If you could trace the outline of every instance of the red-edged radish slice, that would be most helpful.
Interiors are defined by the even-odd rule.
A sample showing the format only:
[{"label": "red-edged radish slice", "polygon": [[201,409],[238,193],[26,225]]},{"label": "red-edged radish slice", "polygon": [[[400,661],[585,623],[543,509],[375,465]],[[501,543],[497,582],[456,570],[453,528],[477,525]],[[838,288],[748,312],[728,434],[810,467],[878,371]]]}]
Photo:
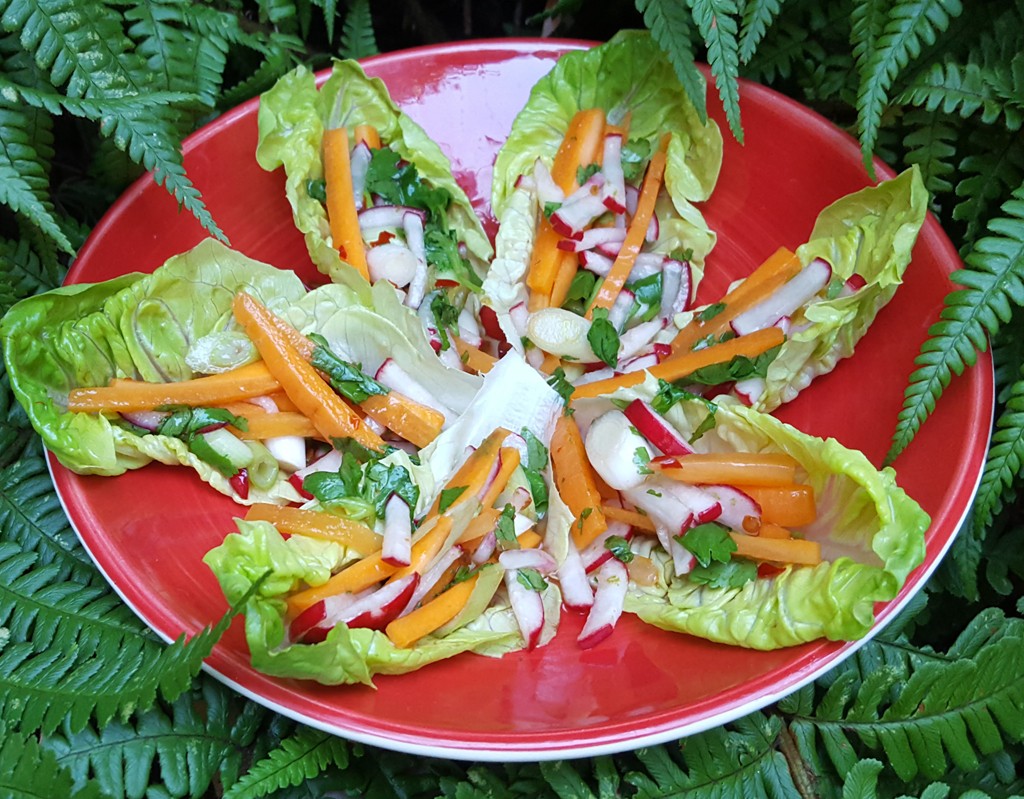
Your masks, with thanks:
[{"label": "red-edged radish slice", "polygon": [[585,447],[588,458],[594,468],[605,482],[612,488],[619,491],[635,488],[644,482],[647,463],[652,455],[646,439],[637,433],[628,419],[621,411],[613,410],[602,415],[592,422],[586,436]]},{"label": "red-edged radish slice", "polygon": [[241,467],[234,475],[229,478],[229,483],[231,487],[242,500],[248,499],[250,484],[247,469]]},{"label": "red-edged radish slice", "polygon": [[611,552],[606,545],[607,541],[615,535],[628,541],[632,539],[634,531],[630,525],[619,521],[610,521],[607,530],[602,533],[584,549],[580,553],[581,560],[586,573],[590,574],[613,556]]},{"label": "red-edged radish slice", "polygon": [[761,518],[761,508],[757,502],[747,494],[739,489],[726,485],[703,485],[703,490],[716,499],[721,504],[721,513],[717,521],[740,533],[745,531],[743,524],[745,518],[750,517]]},{"label": "red-edged radish slice", "polygon": [[404,225],[404,219],[407,214],[415,215],[422,220],[424,212],[418,209],[406,206],[392,205],[380,205],[362,209],[358,215],[359,228],[364,231],[388,228],[401,229]]},{"label": "red-edged radish slice", "polygon": [[845,280],[838,297],[843,297],[850,296],[866,286],[867,282],[863,276],[857,273],[855,273]]},{"label": "red-edged radish slice", "polygon": [[549,203],[562,204],[566,199],[565,194],[553,179],[548,168],[541,160],[537,159],[534,164],[533,175],[533,183],[536,190],[538,200],[542,207]]},{"label": "red-edged radish slice", "polygon": [[669,542],[669,551],[672,557],[675,576],[682,576],[690,572],[696,565],[696,559],[694,555],[673,536]]},{"label": "red-edged radish slice", "polygon": [[565,251],[581,253],[585,251],[593,250],[599,247],[606,253],[613,250],[617,253],[624,241],[626,232],[624,228],[606,227],[593,227],[585,230],[579,239],[561,239],[557,244],[558,248]]},{"label": "red-edged radish slice", "polygon": [[625,184],[621,159],[621,153],[623,138],[620,133],[612,133],[605,136],[602,157],[602,170],[604,177],[604,182],[601,188],[601,197],[607,209],[616,214],[624,214],[626,210],[625,199]]},{"label": "red-edged radish slice", "polygon": [[611,634],[622,612],[628,586],[628,573],[625,565],[616,559],[612,558],[603,564],[597,572],[597,584],[592,607],[577,640],[580,647],[585,649],[594,647]]},{"label": "red-edged radish slice", "polygon": [[828,285],[832,275],[832,269],[829,263],[823,259],[815,258],[791,279],[773,292],[764,300],[737,316],[731,323],[732,330],[738,336],[747,334],[772,326],[781,318],[794,313]]},{"label": "red-edged radish slice", "polygon": [[409,566],[411,559],[412,512],[407,503],[398,494],[393,494],[385,504],[383,538],[381,559],[389,565],[402,567]]},{"label": "red-edged radish slice", "polygon": [[458,328],[460,338],[465,342],[474,347],[480,347],[482,343],[482,329],[481,325],[477,320],[468,304],[460,312],[458,319]]},{"label": "red-edged radish slice", "polygon": [[551,574],[557,570],[558,565],[553,556],[544,550],[533,548],[528,549],[511,549],[503,551],[499,556],[499,563],[509,571],[529,568],[534,569],[544,575]]},{"label": "red-edged radish slice", "polygon": [[653,319],[648,321],[637,324],[623,332],[620,337],[619,361],[623,362],[637,354],[665,327],[664,319]]},{"label": "red-edged radish slice", "polygon": [[413,252],[405,245],[395,241],[391,241],[368,249],[366,253],[366,258],[371,282],[384,279],[388,281],[398,288],[404,288],[414,279],[418,268],[418,261]]},{"label": "red-edged radish slice", "polygon": [[511,606],[522,636],[525,642],[527,650],[531,650],[539,644],[545,617],[543,601],[541,593],[526,586],[519,580],[519,570],[507,570],[504,575],[504,580]]},{"label": "red-edged radish slice", "polygon": [[660,233],[660,224],[657,212],[652,212],[652,216],[645,234],[645,241],[652,243],[658,240]]},{"label": "red-edged radish slice", "polygon": [[620,364],[620,372],[624,374],[651,368],[657,365],[659,361],[653,353],[647,353],[630,359]]},{"label": "red-edged radish slice", "polygon": [[557,572],[557,576],[561,589],[563,603],[567,609],[579,612],[589,609],[593,604],[594,597],[580,553],[570,536],[567,552]]},{"label": "red-edged radish slice", "polygon": [[124,419],[135,426],[151,432],[155,432],[163,421],[169,414],[168,412],[145,410],[139,411],[123,412],[118,414]]},{"label": "red-edged radish slice", "polygon": [[633,291],[624,288],[620,291],[608,313],[608,320],[617,331],[622,330],[633,308],[635,301],[635,295]]},{"label": "red-edged radish slice", "polygon": [[596,218],[604,214],[607,210],[599,194],[598,182],[594,180],[594,176],[570,197],[555,211],[550,216],[551,225],[560,235],[571,238],[581,238],[585,229],[591,225]]},{"label": "red-edged radish slice", "polygon": [[601,254],[594,250],[586,250],[579,253],[579,262],[582,267],[591,272],[599,276],[604,277],[610,272],[614,259],[606,255]]},{"label": "red-edged radish slice", "polygon": [[463,548],[459,545],[454,545],[435,560],[423,574],[406,606],[399,615],[404,615],[414,609],[429,592],[434,588],[450,567],[463,556]]},{"label": "red-edged radish slice", "polygon": [[663,454],[677,456],[691,454],[694,450],[676,429],[648,403],[641,399],[635,399],[624,409],[624,415],[639,433],[643,436]]},{"label": "red-edged radish slice", "polygon": [[487,305],[482,305],[479,312],[480,320],[482,326],[485,334],[492,339],[499,342],[507,342],[506,335],[500,324],[497,313],[493,308]]},{"label": "red-edged radish slice", "polygon": [[489,530],[482,538],[480,543],[474,551],[471,560],[475,565],[480,565],[488,561],[497,548],[497,536],[495,530]]},{"label": "red-edged radish slice", "polygon": [[692,276],[689,264],[673,259],[666,259],[663,268],[663,290],[660,309],[660,315],[669,319],[690,307],[692,284]]},{"label": "red-edged radish slice", "polygon": [[759,377],[753,377],[737,381],[733,384],[733,392],[741,402],[749,407],[753,406],[762,396],[766,388],[766,383],[764,379]]},{"label": "red-edged radish slice", "polygon": [[419,582],[420,576],[416,571],[407,576],[376,589],[355,595],[346,593],[328,597],[309,607],[294,619],[288,629],[291,642],[318,643],[326,639],[328,632],[339,623],[344,623],[351,627],[362,627],[381,630],[405,609]]}]

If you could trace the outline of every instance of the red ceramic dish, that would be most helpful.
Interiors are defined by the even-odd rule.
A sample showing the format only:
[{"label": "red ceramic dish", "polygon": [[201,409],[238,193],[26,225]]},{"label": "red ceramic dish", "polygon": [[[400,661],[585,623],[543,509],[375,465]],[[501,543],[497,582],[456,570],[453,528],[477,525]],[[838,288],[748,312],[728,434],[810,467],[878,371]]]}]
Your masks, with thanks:
[{"label": "red ceramic dish", "polygon": [[[864,642],[819,642],[768,653],[727,647],[646,626],[632,617],[624,618],[614,635],[593,650],[579,651],[574,640],[581,622],[569,615],[557,640],[542,649],[495,660],[466,654],[401,677],[378,677],[377,688],[327,686],[269,678],[252,670],[239,618],[206,663],[210,671],[254,700],[317,727],[374,745],[443,757],[513,760],[582,756],[625,750],[698,732],[762,707],[828,670]],[[53,462],[56,488],[83,543],[116,590],[156,632],[168,639],[195,633],[224,614],[227,605],[201,557],[230,531],[239,508],[198,481],[190,470],[153,465],[115,479],[76,476]],[[805,108],[765,88],[742,84],[744,146],[726,136],[723,176],[704,212],[720,240],[709,260],[704,292],[710,298],[781,245],[794,247],[806,239],[817,212],[828,203],[869,183],[854,140]],[[453,161],[456,176],[486,215],[492,159],[535,80],[549,70],[558,54],[584,43],[504,39],[425,48],[369,59],[365,68],[385,81],[397,102],[432,134]],[[834,436],[879,464],[885,453],[915,356],[939,310],[958,256],[934,219],[927,219],[904,284],[852,357],[778,414],[813,435]],[[923,583],[951,543],[975,492],[989,437],[993,399],[992,361],[984,354],[977,366],[955,381],[922,431],[897,463],[900,484],[932,515],[925,563],[913,573],[897,600],[877,608],[881,627]],[[185,166],[234,247],[255,258],[314,277],[301,237],[292,226],[281,173],[265,174],[254,161],[257,104],[254,100],[220,118],[187,140]],[[199,225],[150,180],[142,179],[117,202],[93,233],[68,276],[71,282],[99,281],[132,270],[150,270],[205,236]],[[725,128],[719,108],[711,111]]]}]

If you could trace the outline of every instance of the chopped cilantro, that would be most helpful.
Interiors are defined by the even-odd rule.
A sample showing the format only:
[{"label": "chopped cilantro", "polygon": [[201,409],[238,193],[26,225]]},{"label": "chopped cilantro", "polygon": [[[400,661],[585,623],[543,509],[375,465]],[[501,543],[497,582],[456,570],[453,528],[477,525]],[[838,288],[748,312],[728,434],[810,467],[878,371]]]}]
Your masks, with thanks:
[{"label": "chopped cilantro", "polygon": [[633,560],[634,556],[631,550],[627,539],[621,536],[614,535],[608,537],[604,543],[604,547],[617,559],[623,563],[628,563]]},{"label": "chopped cilantro", "polygon": [[479,292],[482,287],[482,281],[467,259],[461,255],[456,231],[429,224],[425,232],[424,241],[427,262],[434,267],[438,275],[443,275],[456,281],[461,285],[475,292]]},{"label": "chopped cilantro", "polygon": [[527,461],[523,470],[529,484],[536,513],[540,516],[545,515],[548,505],[548,487],[542,471],[547,467],[549,453],[547,448],[529,429],[524,427],[521,432],[527,444]]},{"label": "chopped cilantro", "polygon": [[464,582],[472,577],[479,570],[463,565],[458,568],[451,583],[456,584]]},{"label": "chopped cilantro", "polygon": [[688,443],[693,444],[698,440],[707,432],[715,428],[716,424],[716,413],[719,407],[713,403],[705,402],[709,410],[705,417],[696,428],[688,440]]},{"label": "chopped cilantro", "polygon": [[363,402],[371,395],[385,395],[389,392],[388,388],[362,372],[359,365],[343,360],[331,350],[325,338],[317,334],[312,334],[308,337],[315,343],[311,360],[311,364],[326,375],[333,388],[346,398],[357,404]]},{"label": "chopped cilantro", "polygon": [[640,446],[634,451],[633,462],[637,469],[637,473],[641,475],[649,475],[654,473],[648,466],[650,462],[650,453],[644,446]]},{"label": "chopped cilantro", "polygon": [[608,319],[608,310],[603,308],[595,308],[593,314],[591,325],[587,335],[587,340],[595,354],[599,359],[610,367],[614,367],[617,361],[620,342],[618,332]]},{"label": "chopped cilantro", "polygon": [[156,429],[157,434],[178,438],[188,443],[196,436],[210,428],[223,426],[229,424],[243,431],[247,430],[247,423],[245,419],[237,416],[222,408],[182,407],[174,407],[168,416],[163,419]]},{"label": "chopped cilantro", "polygon": [[697,319],[701,322],[706,322],[710,321],[724,311],[726,307],[725,303],[720,302],[709,305],[697,314]]},{"label": "chopped cilantro", "polygon": [[386,504],[392,495],[398,495],[409,507],[411,515],[414,511],[420,495],[419,486],[413,482],[407,469],[401,465],[386,465],[377,460],[367,466],[365,478],[366,482],[365,491],[373,503],[378,517],[383,517]]},{"label": "chopped cilantro", "polygon": [[693,257],[693,252],[692,248],[687,248],[683,249],[677,249],[672,251],[669,255],[671,259],[682,262],[689,262]]},{"label": "chopped cilantro", "polygon": [[438,291],[432,295],[429,306],[433,315],[441,342],[442,350],[448,350],[451,344],[448,334],[449,329],[458,329],[460,310],[451,303],[446,293]]},{"label": "chopped cilantro", "polygon": [[729,535],[727,528],[714,522],[709,522],[691,528],[676,538],[684,547],[694,555],[700,565],[705,567],[714,561],[723,562],[729,561],[733,552],[737,549],[737,545]]},{"label": "chopped cilantro", "polygon": [[444,222],[446,212],[451,200],[451,193],[445,188],[428,186],[421,178],[415,165],[405,160],[396,152],[388,148],[380,148],[372,151],[372,156],[367,171],[365,189],[367,194],[380,196],[389,204],[414,207],[427,211],[429,221],[440,224]]},{"label": "chopped cilantro", "polygon": [[539,592],[546,588],[548,584],[537,570],[532,568],[524,568],[517,570],[517,579],[519,583],[528,589]]},{"label": "chopped cilantro", "polygon": [[506,503],[499,516],[495,529],[495,534],[498,541],[503,549],[516,549],[520,548],[514,527],[515,509],[511,503]]},{"label": "chopped cilantro", "polygon": [[576,179],[578,184],[581,185],[585,183],[589,178],[601,171],[601,165],[597,163],[592,163],[585,166],[582,165],[577,168]]},{"label": "chopped cilantro", "polygon": [[654,489],[647,489],[646,493],[650,495],[655,497],[660,498],[663,496],[661,492],[659,492]]},{"label": "chopped cilantro", "polygon": [[654,410],[659,414],[664,415],[676,404],[682,400],[686,400],[699,399],[696,395],[669,382],[659,378],[658,385],[658,389],[651,403]]},{"label": "chopped cilantro", "polygon": [[543,216],[550,221],[551,216],[561,207],[562,203],[554,201],[549,201],[544,203],[542,211]]},{"label": "chopped cilantro", "polygon": [[560,395],[565,405],[565,415],[572,415],[573,411],[569,404],[569,402],[574,390],[573,386],[566,378],[563,367],[557,367],[547,381],[547,384]]},{"label": "chopped cilantro", "polygon": [[439,501],[439,511],[442,513],[452,506],[467,489],[467,486],[459,486],[441,490]]},{"label": "chopped cilantro", "polygon": [[685,380],[690,383],[699,383],[705,385],[719,385],[730,382],[756,377],[764,378],[770,365],[781,349],[780,345],[752,358],[740,355],[736,356],[726,363],[713,364],[699,369],[687,376]]},{"label": "chopped cilantro", "polygon": [[740,558],[730,560],[726,562],[713,562],[707,566],[697,566],[687,574],[687,578],[696,583],[706,585],[710,588],[739,588],[757,577],[757,567],[755,562]]},{"label": "chopped cilantro", "polygon": [[571,282],[568,292],[561,307],[582,313],[585,305],[594,291],[597,281],[597,276],[592,272],[582,269],[577,271]]}]

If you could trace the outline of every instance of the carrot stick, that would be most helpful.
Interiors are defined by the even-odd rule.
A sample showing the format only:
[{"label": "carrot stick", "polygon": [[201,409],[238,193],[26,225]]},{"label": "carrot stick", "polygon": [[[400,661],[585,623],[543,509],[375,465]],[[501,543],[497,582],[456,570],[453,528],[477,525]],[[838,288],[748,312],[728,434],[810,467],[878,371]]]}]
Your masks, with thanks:
[{"label": "carrot stick", "polygon": [[714,364],[728,362],[737,356],[755,357],[783,343],[785,336],[779,328],[772,327],[699,350],[677,354],[646,370],[638,370],[576,387],[571,399],[589,398],[609,394],[620,388],[632,386],[643,381],[648,374],[670,382],[681,379],[704,367]]},{"label": "carrot stick", "polygon": [[661,187],[667,161],[668,136],[664,136],[658,150],[651,158],[644,178],[636,210],[630,222],[625,239],[609,272],[604,279],[592,305],[587,311],[586,318],[591,319],[596,308],[610,309],[630,274],[643,244],[654,210],[657,197]]},{"label": "carrot stick", "polygon": [[774,523],[762,523],[757,533],[758,537],[773,539],[780,539],[785,540],[792,539],[792,535],[789,529]]},{"label": "carrot stick", "polygon": [[557,368],[561,365],[561,360],[559,356],[546,352],[539,370],[544,374],[552,375]]},{"label": "carrot stick", "polygon": [[481,509],[480,513],[476,515],[471,519],[462,533],[456,541],[456,543],[464,543],[476,541],[495,528],[499,517],[502,511],[493,507],[486,507]]},{"label": "carrot stick", "polygon": [[360,552],[371,553],[381,548],[382,537],[366,525],[331,514],[312,510],[258,503],[249,507],[245,517],[245,521],[264,521],[272,523],[283,534],[298,535],[327,540],[335,541],[345,546],[350,546]]},{"label": "carrot stick", "polygon": [[656,531],[655,525],[649,516],[638,511],[625,509],[619,507],[606,504],[601,506],[601,510],[608,520],[619,521],[623,522],[639,530],[652,533]]},{"label": "carrot stick", "polygon": [[333,576],[323,584],[294,593],[287,598],[288,613],[293,617],[320,601],[334,595],[344,593],[356,593],[372,586],[393,574],[398,568],[384,562],[379,551],[355,562]]},{"label": "carrot stick", "polygon": [[367,415],[416,446],[422,448],[432,442],[441,431],[444,421],[444,415],[438,411],[416,402],[391,389],[386,395],[371,395],[358,404]]},{"label": "carrot stick", "polygon": [[407,648],[423,637],[436,630],[453,619],[465,607],[471,596],[479,575],[475,575],[467,580],[456,584],[433,599],[407,614],[396,619],[386,626],[385,632],[388,638],[399,648]]},{"label": "carrot stick", "polygon": [[800,527],[814,522],[817,516],[814,495],[810,486],[796,484],[772,487],[741,485],[735,486],[746,493],[761,506],[761,518],[764,523],[772,523],[788,527]]},{"label": "carrot stick", "polygon": [[820,544],[815,541],[800,539],[765,538],[760,536],[752,536],[741,533],[730,532],[730,536],[737,545],[736,555],[761,560],[783,563],[790,563],[802,565],[815,565],[821,562]]},{"label": "carrot stick", "polygon": [[[501,445],[510,432],[503,428],[497,428],[488,436],[446,483],[445,490],[464,489],[449,507],[453,507],[471,498],[475,499],[483,488],[496,461],[500,456]],[[427,517],[438,514],[441,496],[439,495],[428,512]]]},{"label": "carrot stick", "polygon": [[567,296],[573,280],[578,270],[579,260],[577,253],[564,252],[560,259],[552,286],[548,307],[561,307]]},{"label": "carrot stick", "polygon": [[379,133],[373,125],[365,124],[357,124],[353,130],[353,135],[354,143],[357,144],[364,141],[370,149],[381,149],[381,142]]},{"label": "carrot stick", "polygon": [[321,438],[321,434],[307,417],[300,413],[292,412],[269,413],[257,411],[253,412],[246,411],[234,414],[246,419],[246,430],[231,430],[241,439],[258,441],[285,436],[297,436],[303,438]]},{"label": "carrot stick", "polygon": [[236,320],[241,324],[263,358],[271,372],[289,397],[326,440],[331,441],[336,438],[353,438],[366,447],[380,451],[384,443],[379,436],[367,427],[358,415],[320,376],[317,372],[288,342],[269,318],[270,314],[261,304],[244,291],[234,297],[233,309]]},{"label": "carrot stick", "polygon": [[216,406],[272,393],[281,386],[262,360],[224,373],[170,383],[153,383],[124,379],[115,379],[107,387],[75,388],[69,393],[68,410],[74,412],[98,412],[107,411],[128,412],[154,409],[166,405]]},{"label": "carrot stick", "polygon": [[652,460],[651,465],[667,476],[685,483],[696,484],[716,484],[758,486],[787,486],[793,484],[798,462],[790,456],[783,453],[759,453],[725,452],[721,453],[697,453],[676,457],[660,457]]},{"label": "carrot stick", "polygon": [[348,135],[344,126],[325,130],[323,136],[323,156],[328,218],[333,244],[343,259],[354,267],[365,279],[370,280],[365,254],[365,248],[359,226],[355,203],[350,161]]},{"label": "carrot stick", "polygon": [[724,308],[707,321],[700,321],[699,315],[689,324],[680,330],[671,344],[673,354],[690,351],[696,343],[710,336],[718,336],[729,329],[729,323],[741,313],[761,301],[799,272],[802,268],[798,257],[787,248],[780,248],[720,301]]},{"label": "carrot stick", "polygon": [[582,549],[608,528],[607,521],[601,507],[601,497],[594,479],[593,470],[587,457],[579,429],[571,416],[561,415],[557,421],[550,448],[554,479],[560,495],[574,516],[575,521],[572,526],[572,534],[578,548]]},{"label": "carrot stick", "polygon": [[492,368],[497,361],[494,357],[467,343],[458,337],[453,337],[454,343],[461,360],[469,369],[478,374],[485,374]]}]

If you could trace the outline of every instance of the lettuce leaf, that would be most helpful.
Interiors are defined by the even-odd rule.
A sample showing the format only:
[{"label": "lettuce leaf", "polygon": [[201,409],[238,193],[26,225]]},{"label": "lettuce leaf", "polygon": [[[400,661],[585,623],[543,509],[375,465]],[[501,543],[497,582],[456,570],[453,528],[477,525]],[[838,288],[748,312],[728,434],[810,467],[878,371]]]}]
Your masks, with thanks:
[{"label": "lettuce leaf", "polygon": [[845,280],[855,273],[865,279],[865,285],[850,296],[814,301],[793,319],[793,330],[767,371],[765,390],[753,407],[769,411],[793,399],[817,377],[834,369],[839,360],[851,356],[857,343],[865,334],[879,312],[893,297],[911,260],[911,253],[927,211],[928,194],[916,164],[893,179],[842,198],[820,212],[808,242],[796,250],[802,264],[822,257],[833,266],[833,279]]},{"label": "lettuce leaf", "polygon": [[297,645],[287,642],[285,595],[303,584],[322,585],[343,559],[340,546],[294,535],[285,540],[270,523],[235,520],[240,532],[227,535],[223,543],[204,557],[229,601],[237,601],[262,575],[270,573],[245,606],[245,630],[254,668],[274,676],[315,680],[324,684],[360,683],[370,685],[375,674],[402,674],[470,650],[496,655],[522,647],[521,639],[507,603],[487,608],[503,577],[497,563],[484,569],[470,602],[474,611],[473,620],[434,633],[407,649],[397,648],[382,632],[337,625],[322,643]]},{"label": "lettuce leaf", "polygon": [[446,189],[453,197],[447,212],[448,224],[481,266],[492,256],[491,246],[467,196],[452,176],[450,161],[423,129],[397,108],[380,78],[368,78],[356,61],[336,61],[331,75],[318,92],[314,74],[302,66],[282,77],[272,89],[262,95],[258,114],[259,138],[256,156],[260,165],[269,171],[284,166],[286,177],[286,194],[291,205],[296,226],[304,235],[311,260],[334,281],[357,288],[366,284],[359,274],[341,258],[332,244],[326,210],[323,204],[309,195],[306,182],[323,180],[321,144],[325,127],[371,124],[378,130],[382,143],[416,166],[421,177],[434,187]]},{"label": "lettuce leaf", "polygon": [[[806,474],[800,480],[812,486],[818,503],[818,520],[802,530],[807,538],[821,543],[823,562],[816,566],[789,566],[773,578],[758,578],[738,588],[710,588],[674,575],[669,557],[659,548],[654,551],[662,572],[657,585],[647,588],[631,584],[625,609],[661,628],[692,634],[715,641],[759,649],[775,649],[824,637],[834,640],[852,640],[863,636],[873,624],[875,603],[894,599],[910,572],[922,562],[925,554],[924,534],[930,522],[928,515],[897,485],[894,469],[877,470],[862,453],[845,448],[833,439],[825,440],[806,435],[766,414],[729,400],[717,407],[714,428],[704,433],[696,444],[700,451],[784,452],[797,459]],[[616,391],[611,397],[580,402],[577,414],[590,419],[614,406],[607,400],[653,399],[658,382],[650,377],[640,386]],[[670,409],[665,417],[686,437],[708,417],[704,401],[684,399]]]}]

